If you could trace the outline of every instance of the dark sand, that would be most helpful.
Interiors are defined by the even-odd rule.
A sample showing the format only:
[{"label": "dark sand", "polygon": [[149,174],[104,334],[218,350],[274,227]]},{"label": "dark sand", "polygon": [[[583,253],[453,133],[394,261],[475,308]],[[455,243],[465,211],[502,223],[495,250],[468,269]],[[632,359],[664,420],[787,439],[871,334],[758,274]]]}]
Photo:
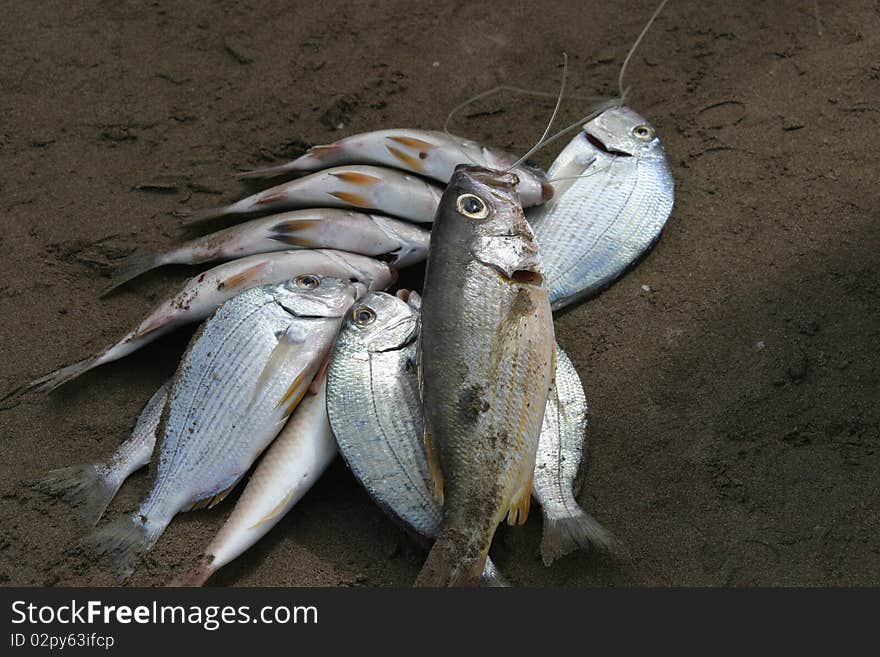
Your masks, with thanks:
[{"label": "dark sand", "polygon": [[[492,555],[512,582],[522,585],[880,585],[880,449],[877,406],[880,274],[878,144],[880,17],[873,2],[822,2],[824,32],[818,35],[813,2],[671,2],[630,67],[631,105],[654,122],[669,154],[677,183],[675,211],[657,248],[613,288],[558,319],[558,337],[585,379],[592,414],[582,503],[628,545],[629,561],[575,554],[546,569],[538,559],[540,516],[536,508],[525,528],[499,530]],[[0,383],[4,391],[87,354],[121,336],[143,313],[195,270],[177,266],[142,278],[106,300],[98,298],[112,263],[132,250],[170,246],[186,233],[172,212],[236,199],[247,190],[229,174],[295,155],[303,144],[329,142],[345,134],[388,127],[441,127],[447,111],[464,98],[500,83],[556,90],[563,50],[569,54],[572,94],[613,94],[620,61],[654,7],[654,1],[546,3],[336,3],[236,2],[6,3],[0,29],[0,155],[2,368]],[[96,459],[112,451],[154,389],[172,372],[191,332],[185,331],[46,397],[32,396],[0,414],[0,583],[22,585],[113,584],[106,571],[64,553],[77,536],[65,506],[19,484],[49,469]],[[261,543],[211,581],[220,585],[410,585],[424,556],[372,503],[339,463]],[[233,506],[230,499],[218,508],[180,515],[129,583],[159,586],[195,558]],[[497,97],[471,110],[490,113],[455,122],[458,133],[523,152],[541,132],[553,102]],[[148,485],[148,474],[140,473],[125,486],[109,512],[131,510]],[[570,121],[586,110],[571,100],[563,118]],[[547,166],[557,148],[537,158]]]}]

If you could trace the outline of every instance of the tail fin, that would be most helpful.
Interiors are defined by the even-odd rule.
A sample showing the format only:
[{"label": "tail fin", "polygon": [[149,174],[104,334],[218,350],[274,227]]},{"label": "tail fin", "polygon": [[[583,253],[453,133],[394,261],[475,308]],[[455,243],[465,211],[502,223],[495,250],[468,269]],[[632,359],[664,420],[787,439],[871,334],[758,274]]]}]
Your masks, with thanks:
[{"label": "tail fin", "polygon": [[212,576],[216,569],[212,566],[214,559],[212,555],[203,554],[200,558],[198,563],[195,567],[170,581],[167,586],[172,587],[201,587]]},{"label": "tail fin", "polygon": [[483,572],[480,579],[480,586],[486,588],[509,587],[509,584],[497,568],[491,558],[487,558]]},{"label": "tail fin", "polygon": [[118,578],[124,580],[133,573],[136,565],[142,556],[151,549],[167,524],[160,527],[148,527],[144,521],[144,517],[136,513],[129,516],[124,516],[94,532],[81,542],[83,549],[95,556],[107,559]]},{"label": "tail fin", "polygon": [[291,162],[288,162],[283,164],[237,173],[235,177],[239,179],[253,179],[273,177],[296,171]]},{"label": "tail fin", "polygon": [[606,552],[616,552],[621,550],[620,544],[614,536],[600,525],[594,518],[579,508],[569,517],[555,518],[544,517],[543,533],[541,545],[541,554],[544,565],[549,566],[557,559],[579,549],[587,549],[594,547]]},{"label": "tail fin", "polygon": [[455,529],[443,528],[438,535],[416,580],[415,587],[473,587],[478,585],[488,557],[489,544],[484,541],[472,538]]},{"label": "tail fin", "polygon": [[30,483],[34,488],[61,499],[71,505],[74,517],[81,526],[92,527],[96,524],[117,492],[119,486],[112,483],[100,473],[95,464],[83,464],[52,470],[42,478]]},{"label": "tail fin", "polygon": [[110,284],[102,291],[101,296],[105,296],[119,286],[148,271],[163,264],[159,255],[155,253],[147,252],[136,253],[124,259],[120,264],[112,273]]},{"label": "tail fin", "polygon": [[64,384],[99,365],[99,357],[95,356],[83,360],[68,366],[58,369],[12,391],[0,399],[0,402],[16,398],[31,392],[38,392],[47,393],[52,391]]}]

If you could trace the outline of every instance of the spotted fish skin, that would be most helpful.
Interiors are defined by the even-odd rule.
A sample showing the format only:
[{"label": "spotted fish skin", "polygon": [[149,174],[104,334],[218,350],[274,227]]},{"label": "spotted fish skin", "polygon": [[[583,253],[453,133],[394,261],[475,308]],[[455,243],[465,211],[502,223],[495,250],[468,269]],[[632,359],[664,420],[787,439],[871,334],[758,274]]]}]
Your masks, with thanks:
[{"label": "spotted fish skin", "polygon": [[346,310],[365,291],[363,286],[331,278],[309,275],[282,284],[251,289],[222,305],[194,336],[173,379],[159,431],[157,467],[151,490],[136,512],[94,533],[87,543],[94,553],[108,556],[118,575],[128,576],[141,555],[148,551],[178,512],[219,502],[281,430],[330,351]]},{"label": "spotted fish skin", "polygon": [[645,118],[625,106],[607,110],[586,124],[583,129],[562,151],[547,173],[557,192],[548,204],[529,210],[528,217],[542,250],[545,280],[553,310],[558,310],[598,293],[611,284],[649,250],[659,237],[671,213],[674,197],[674,180],[661,142],[654,128]]},{"label": "spotted fish skin", "polygon": [[547,200],[553,191],[547,183],[545,173],[534,167],[525,165],[513,166],[518,158],[513,154],[485,146],[471,140],[438,131],[410,129],[389,129],[351,135],[330,144],[315,146],[299,157],[285,164],[244,173],[242,177],[252,178],[314,171],[339,165],[362,164],[380,165],[402,169],[445,183],[449,181],[457,165],[467,163],[497,170],[510,170],[519,177],[517,188],[524,206],[535,205]]},{"label": "spotted fish skin", "polygon": [[536,451],[553,368],[554,337],[552,317],[546,290],[541,285],[541,261],[538,247],[516,194],[516,176],[474,167],[458,167],[445,193],[432,232],[422,304],[422,328],[420,336],[420,374],[427,453],[436,490],[443,496],[443,524],[416,583],[423,586],[473,585],[481,574],[497,524],[507,515],[509,524],[524,522],[527,516]]}]

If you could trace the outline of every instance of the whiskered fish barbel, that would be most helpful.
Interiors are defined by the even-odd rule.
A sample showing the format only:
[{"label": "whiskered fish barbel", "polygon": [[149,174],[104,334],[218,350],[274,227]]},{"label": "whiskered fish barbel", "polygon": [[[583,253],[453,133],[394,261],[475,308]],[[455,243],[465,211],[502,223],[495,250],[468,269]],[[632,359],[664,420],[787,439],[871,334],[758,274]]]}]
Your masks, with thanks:
[{"label": "whiskered fish barbel", "polygon": [[374,257],[396,268],[402,268],[422,261],[426,258],[430,235],[429,231],[409,223],[380,215],[328,208],[318,208],[288,212],[250,221],[188,241],[178,246],[159,252],[136,253],[124,260],[114,272],[108,291],[147,271],[167,264],[196,264],[240,258],[262,253],[298,249],[332,249]]},{"label": "whiskered fish barbel", "polygon": [[301,156],[287,163],[240,174],[242,178],[256,178],[315,171],[329,167],[353,164],[374,164],[404,169],[444,183],[449,181],[457,165],[469,163],[495,170],[511,170],[520,179],[517,188],[523,205],[528,207],[548,200],[553,195],[552,187],[547,184],[545,174],[534,166],[520,165],[511,169],[518,159],[515,155],[476,142],[439,131],[411,129],[389,129],[351,135],[330,144],[314,146]]},{"label": "whiskered fish barbel", "polygon": [[210,269],[190,279],[179,292],[158,305],[132,330],[117,342],[91,357],[54,371],[9,393],[5,398],[10,398],[30,392],[49,392],[90,370],[128,355],[179,327],[206,318],[224,302],[246,290],[256,286],[277,283],[302,275],[309,274],[338,277],[348,281],[362,283],[369,289],[385,289],[396,279],[396,273],[383,263],[368,257],[334,250],[300,250],[257,255],[239,259]]},{"label": "whiskered fish barbel", "polygon": [[361,284],[308,274],[284,283],[251,289],[224,303],[193,337],[170,386],[156,447],[157,467],[150,491],[133,515],[125,516],[93,533],[83,544],[88,551],[107,558],[118,576],[128,576],[141,556],[151,548],[177,513],[198,507],[215,505],[222,500],[279,432],[304,395],[331,348],[346,310],[365,290]]},{"label": "whiskered fish barbel", "polygon": [[437,185],[411,174],[383,167],[359,165],[329,168],[268,189],[226,206],[200,210],[186,216],[189,223],[226,215],[265,212],[275,212],[288,209],[310,207],[340,207],[373,211],[420,223],[431,223],[443,190]]},{"label": "whiskered fish barbel", "polygon": [[442,527],[415,584],[425,586],[474,585],[481,573],[498,523],[507,515],[509,524],[523,523],[528,513],[536,451],[553,368],[554,334],[549,300],[543,287],[538,245],[522,211],[516,190],[517,176],[475,167],[458,167],[445,192],[432,231],[422,305],[419,369],[425,426],[426,450],[433,483],[444,502]]}]

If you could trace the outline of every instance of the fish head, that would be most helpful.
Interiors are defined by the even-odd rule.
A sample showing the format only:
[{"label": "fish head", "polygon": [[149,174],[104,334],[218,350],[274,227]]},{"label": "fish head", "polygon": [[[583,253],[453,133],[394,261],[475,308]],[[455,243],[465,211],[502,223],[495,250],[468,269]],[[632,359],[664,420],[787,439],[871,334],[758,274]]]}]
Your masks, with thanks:
[{"label": "fish head", "polygon": [[357,299],[365,294],[367,289],[363,283],[344,280],[334,277],[315,274],[302,274],[277,286],[273,293],[276,302],[288,312],[299,317],[312,317],[335,318],[342,317]]},{"label": "fish head", "polygon": [[590,143],[598,149],[614,155],[641,157],[649,157],[653,155],[663,155],[662,146],[654,126],[638,113],[624,105],[606,110],[584,125],[584,132]]},{"label": "fish head", "polygon": [[382,292],[370,292],[353,306],[344,323],[343,332],[347,339],[355,341],[363,349],[369,352],[382,352],[401,349],[414,341],[418,333],[418,311],[403,298]]},{"label": "fish head", "polygon": [[525,217],[517,190],[518,176],[510,172],[502,172],[479,167],[460,165],[456,170],[447,188],[435,221],[454,223],[456,232],[462,235],[475,259],[481,263],[496,270],[501,275],[514,282],[540,285],[542,281],[542,265],[537,241]]},{"label": "fish head", "polygon": [[511,166],[518,160],[513,155],[494,151],[486,148],[483,155],[489,168],[500,171],[509,171],[518,177],[517,189],[523,207],[531,207],[551,200],[554,195],[554,188],[548,181],[546,172],[535,163],[529,160],[523,162],[514,167]]}]

